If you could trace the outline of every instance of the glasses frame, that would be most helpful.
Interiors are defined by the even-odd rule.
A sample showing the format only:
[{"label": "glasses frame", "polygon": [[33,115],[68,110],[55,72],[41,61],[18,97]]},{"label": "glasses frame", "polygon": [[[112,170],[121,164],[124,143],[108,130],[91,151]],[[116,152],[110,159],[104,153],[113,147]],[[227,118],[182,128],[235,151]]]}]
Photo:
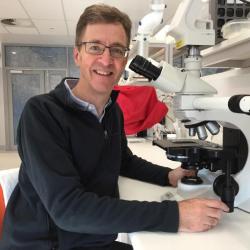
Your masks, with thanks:
[{"label": "glasses frame", "polygon": [[[107,46],[104,44],[100,42],[83,41],[79,43],[78,46],[80,46],[84,45],[85,49],[85,52],[92,55],[102,55],[107,47],[107,50],[108,48],[111,57],[120,59],[121,58],[127,58],[128,56],[128,52],[129,54],[130,49],[122,46],[120,45]],[[96,44],[104,46],[103,50],[99,53],[92,53],[88,51],[87,50],[86,45],[89,44]],[[124,56],[113,56],[112,53],[112,48],[116,48],[117,47],[124,49]]]}]

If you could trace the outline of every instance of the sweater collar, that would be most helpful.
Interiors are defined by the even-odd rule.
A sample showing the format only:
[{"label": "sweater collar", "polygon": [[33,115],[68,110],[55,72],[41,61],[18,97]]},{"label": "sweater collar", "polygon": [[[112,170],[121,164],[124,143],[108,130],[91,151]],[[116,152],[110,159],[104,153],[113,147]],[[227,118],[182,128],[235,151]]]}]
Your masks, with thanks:
[{"label": "sweater collar", "polygon": [[[75,109],[79,109],[79,105],[73,101],[68,90],[67,89],[64,83],[66,79],[70,88],[73,88],[77,83],[79,79],[70,77],[72,78],[66,77],[68,78],[63,78],[61,82],[57,85],[55,89],[50,92],[50,94],[54,95],[58,101],[59,101],[64,105],[67,107],[69,107]],[[118,97],[119,93],[120,92],[116,90],[112,90],[110,97],[111,103],[107,108],[108,111],[115,103]]]}]

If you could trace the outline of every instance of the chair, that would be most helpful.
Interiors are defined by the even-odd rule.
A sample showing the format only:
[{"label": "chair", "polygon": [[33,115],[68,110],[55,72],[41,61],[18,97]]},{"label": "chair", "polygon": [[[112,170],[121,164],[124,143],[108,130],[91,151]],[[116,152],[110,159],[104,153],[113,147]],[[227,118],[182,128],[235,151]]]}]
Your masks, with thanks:
[{"label": "chair", "polygon": [[6,206],[12,192],[18,181],[18,176],[19,168],[15,168],[13,169],[1,170],[0,173],[0,238],[2,233],[3,219],[4,215]]}]

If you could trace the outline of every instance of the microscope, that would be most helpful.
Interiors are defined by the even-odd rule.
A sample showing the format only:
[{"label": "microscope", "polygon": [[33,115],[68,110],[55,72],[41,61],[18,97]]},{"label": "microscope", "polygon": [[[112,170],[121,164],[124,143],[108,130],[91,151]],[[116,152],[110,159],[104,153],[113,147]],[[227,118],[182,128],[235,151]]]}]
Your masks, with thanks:
[{"label": "microscope", "polygon": [[[133,71],[147,78],[150,84],[164,92],[169,93],[174,93],[173,107],[175,115],[184,125],[188,129],[190,137],[194,136],[198,139],[172,139],[156,140],[152,143],[165,150],[168,159],[181,162],[181,167],[185,169],[193,169],[196,173],[195,177],[187,178],[183,178],[178,187],[179,192],[183,198],[202,197],[208,198],[218,196],[227,204],[231,213],[236,206],[250,213],[250,157],[248,153],[250,142],[250,131],[249,127],[250,117],[250,95],[235,95],[227,97],[216,97],[217,90],[200,78],[201,60],[199,49],[199,45],[212,45],[214,41],[214,35],[210,21],[204,20],[200,22],[208,22],[204,25],[199,25],[199,27],[206,27],[207,31],[203,29],[192,35],[193,31],[198,31],[194,27],[182,26],[186,24],[190,26],[192,22],[185,23],[188,15],[193,21],[193,25],[197,24],[194,13],[190,13],[191,8],[194,3],[201,4],[201,1],[184,0],[181,5],[177,10],[176,14],[170,26],[170,32],[178,38],[175,46],[179,48],[186,47],[189,54],[185,60],[185,65],[184,70],[180,70],[163,61],[158,63],[138,55],[130,63],[129,68]],[[223,139],[221,145],[206,141],[208,132],[214,135],[219,134],[221,127],[223,130]],[[181,33],[185,34],[181,37]]]},{"label": "microscope", "polygon": [[[189,139],[159,140],[154,141],[153,144],[157,145],[166,151],[168,159],[181,162],[181,166],[186,169],[195,169],[198,175],[193,178],[186,178],[182,180],[182,184],[200,186],[201,191],[211,192],[221,197],[221,200],[227,204],[232,212],[235,206],[250,212],[250,181],[248,180],[250,176],[250,158],[248,153],[250,136],[249,121],[250,123],[250,96],[246,95],[236,95],[228,97],[218,97],[211,95],[215,93],[212,87],[201,79],[179,70],[164,62],[158,67],[154,66],[151,62],[140,56],[136,56],[131,62],[129,68],[149,79],[152,85],[168,93],[175,93],[174,100],[174,111],[175,115],[184,125],[189,131],[189,135],[193,136],[197,135],[198,139],[193,140]],[[223,144],[219,145],[205,140],[207,137],[207,131],[214,135],[219,133],[221,127],[223,127]],[[206,177],[207,181],[203,184],[202,178],[198,176],[199,171],[203,169],[207,170],[205,175],[212,173],[212,177]],[[214,175],[215,172],[221,172],[218,176]]]}]

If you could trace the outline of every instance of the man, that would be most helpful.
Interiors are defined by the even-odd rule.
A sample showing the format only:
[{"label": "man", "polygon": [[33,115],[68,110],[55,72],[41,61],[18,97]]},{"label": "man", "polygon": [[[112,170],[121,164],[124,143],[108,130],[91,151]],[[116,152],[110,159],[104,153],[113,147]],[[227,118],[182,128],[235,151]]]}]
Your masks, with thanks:
[{"label": "man", "polygon": [[118,176],[121,175],[161,185],[169,185],[176,186],[178,180],[184,176],[193,174],[180,168],[173,170],[152,164],[132,154],[128,147],[124,132],[122,112],[115,102],[118,93],[112,90],[119,79],[127,62],[130,37],[131,22],[127,15],[115,8],[104,5],[94,5],[85,9],[77,24],[74,57],[76,63],[80,69],[80,79],[64,79],[51,93],[34,97],[27,102],[20,120],[17,137],[19,154],[22,161],[19,176],[19,182],[10,199],[6,212],[1,250],[42,250],[57,249],[62,250],[107,249],[133,249],[130,245],[116,242],[117,233],[121,232],[152,231],[164,231],[168,232],[187,231],[194,232],[207,230],[216,225],[223,211],[227,211],[227,207],[222,202],[214,200],[189,200],[178,202],[174,201],[152,202],[127,201],[119,199],[118,186]]}]

